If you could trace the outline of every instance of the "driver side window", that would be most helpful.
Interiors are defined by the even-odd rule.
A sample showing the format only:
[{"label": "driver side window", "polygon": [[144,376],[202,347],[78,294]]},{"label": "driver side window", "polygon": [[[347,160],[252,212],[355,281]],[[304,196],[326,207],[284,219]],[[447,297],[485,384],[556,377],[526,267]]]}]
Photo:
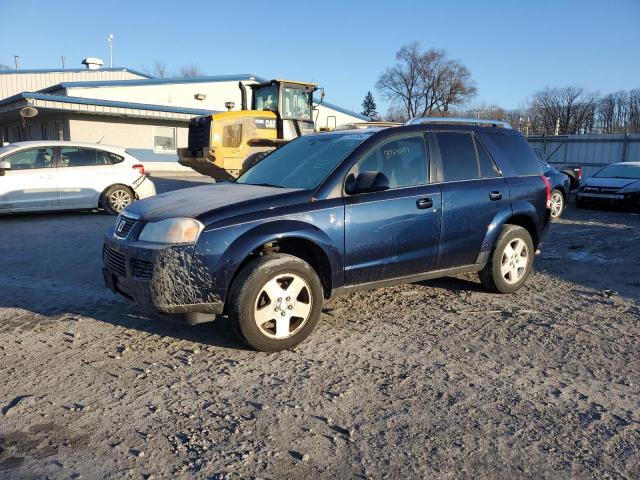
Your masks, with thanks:
[{"label": "driver side window", "polygon": [[53,166],[53,148],[36,148],[21,151],[8,156],[2,159],[10,162],[11,170],[20,170],[46,168],[49,168]]},{"label": "driver side window", "polygon": [[428,157],[425,140],[423,134],[415,134],[389,139],[378,145],[358,161],[356,168],[352,171],[356,176],[360,173],[366,171],[374,171],[383,173],[389,181],[389,188],[400,188],[427,184],[429,176]]}]

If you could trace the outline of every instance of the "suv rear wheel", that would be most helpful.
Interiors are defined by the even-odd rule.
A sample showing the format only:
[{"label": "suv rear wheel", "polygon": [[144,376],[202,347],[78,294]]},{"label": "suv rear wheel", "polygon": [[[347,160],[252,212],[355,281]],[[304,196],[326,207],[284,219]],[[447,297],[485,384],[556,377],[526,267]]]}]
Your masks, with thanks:
[{"label": "suv rear wheel", "polygon": [[532,270],[534,251],[533,243],[529,232],[522,227],[515,225],[505,225],[495,245],[490,258],[485,267],[478,273],[482,283],[488,290],[500,293],[511,293],[517,291],[526,281]]},{"label": "suv rear wheel", "polygon": [[301,259],[287,254],[272,254],[257,258],[245,266],[234,281],[230,291],[229,314],[236,331],[245,343],[257,350],[264,351],[277,351],[291,348],[305,340],[318,322],[321,312],[323,300],[323,289],[317,274],[310,265]]}]

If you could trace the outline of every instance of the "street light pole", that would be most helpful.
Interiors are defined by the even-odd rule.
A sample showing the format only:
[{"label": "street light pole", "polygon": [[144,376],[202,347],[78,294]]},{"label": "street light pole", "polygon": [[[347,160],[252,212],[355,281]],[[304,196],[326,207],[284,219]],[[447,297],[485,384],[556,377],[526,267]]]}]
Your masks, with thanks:
[{"label": "street light pole", "polygon": [[113,61],[112,46],[112,42],[114,37],[113,34],[109,34],[108,39],[107,39],[109,44],[110,58],[109,67],[112,68],[113,66]]}]

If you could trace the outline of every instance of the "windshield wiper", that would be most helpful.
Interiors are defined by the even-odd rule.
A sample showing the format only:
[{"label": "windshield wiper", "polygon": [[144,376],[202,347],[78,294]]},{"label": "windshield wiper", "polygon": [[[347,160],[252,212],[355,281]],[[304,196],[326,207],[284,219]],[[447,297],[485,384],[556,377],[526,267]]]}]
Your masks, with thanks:
[{"label": "windshield wiper", "polygon": [[249,185],[262,186],[266,187],[283,188],[288,188],[280,185],[276,185],[268,183],[246,183]]}]

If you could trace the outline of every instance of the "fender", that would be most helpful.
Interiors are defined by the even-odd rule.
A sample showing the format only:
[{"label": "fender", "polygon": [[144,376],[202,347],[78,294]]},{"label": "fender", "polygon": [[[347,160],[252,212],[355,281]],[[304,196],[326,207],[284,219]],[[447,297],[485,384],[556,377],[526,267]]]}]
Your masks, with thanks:
[{"label": "fender", "polygon": [[539,229],[537,213],[534,206],[529,202],[522,200],[516,200],[511,202],[511,208],[506,208],[499,211],[495,216],[489,226],[482,245],[481,250],[476,261],[477,264],[484,264],[487,262],[492,249],[503,226],[512,218],[516,216],[525,216],[533,222],[538,232]]},{"label": "fender", "polygon": [[[264,223],[251,222],[240,235],[234,238],[228,243],[228,247],[222,252],[213,265],[208,265],[216,280],[216,293],[225,298],[231,282],[240,266],[249,254],[266,243],[287,238],[298,238],[312,242],[321,249],[329,261],[332,274],[332,285],[341,285],[343,280],[342,274],[343,270],[343,263],[341,253],[335,246],[335,242],[322,230],[315,225],[297,219],[277,219]],[[220,230],[232,229],[236,234],[238,226],[231,226]],[[224,240],[217,235],[218,240]]]}]

